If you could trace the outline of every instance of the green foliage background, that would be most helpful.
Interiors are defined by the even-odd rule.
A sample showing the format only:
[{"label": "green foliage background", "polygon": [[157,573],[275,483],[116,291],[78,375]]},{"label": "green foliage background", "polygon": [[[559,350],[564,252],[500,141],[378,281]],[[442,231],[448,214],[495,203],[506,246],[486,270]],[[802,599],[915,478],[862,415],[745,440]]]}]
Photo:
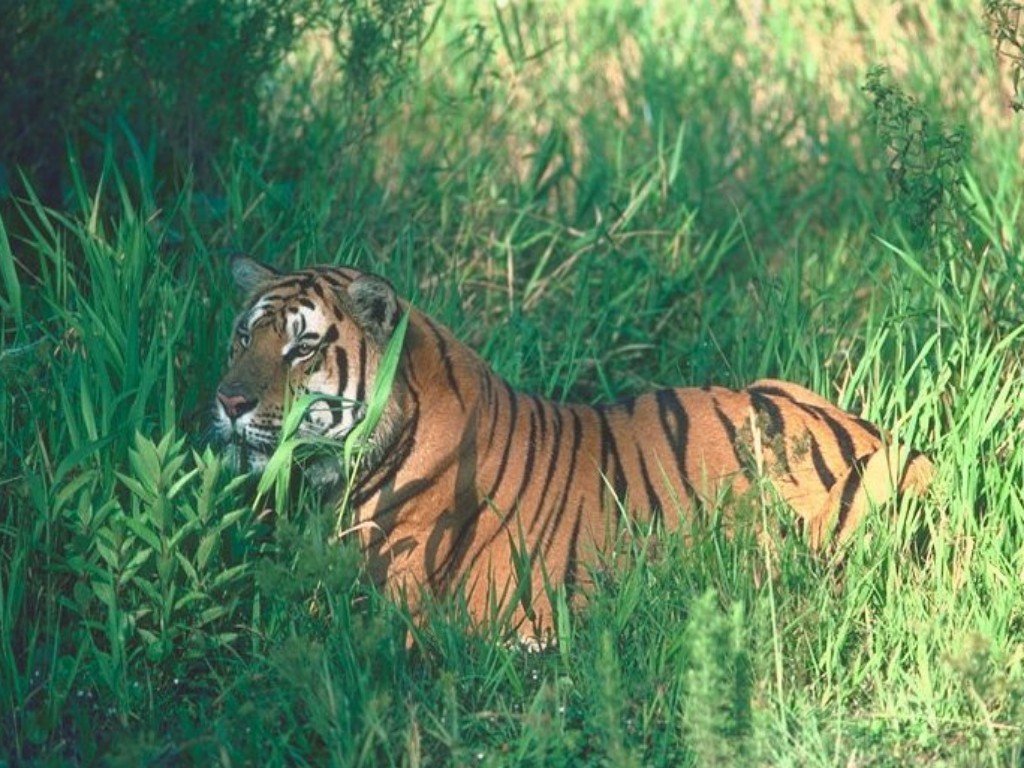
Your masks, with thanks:
[{"label": "green foliage background", "polygon": [[[1024,691],[1024,454],[1021,450],[1022,202],[1019,9],[1014,3],[620,2],[305,0],[68,3],[46,0],[0,8],[0,764],[663,765],[770,764],[797,765],[1020,764]],[[599,401],[662,385],[743,384],[766,374],[799,381],[876,421],[932,456],[938,475],[931,494],[871,519],[836,574],[790,537],[767,549],[748,530],[728,539],[712,524],[675,536],[627,540],[593,573],[598,586],[581,610],[562,612],[559,646],[535,655],[505,644],[502,628],[470,633],[458,601],[438,605],[422,627],[363,582],[355,547],[327,543],[336,519],[299,489],[294,504],[271,515],[207,444],[210,406],[234,313],[227,260],[237,250],[279,266],[339,262],[379,271],[476,348],[514,385],[555,397]],[[786,519],[766,501],[752,515]]]}]

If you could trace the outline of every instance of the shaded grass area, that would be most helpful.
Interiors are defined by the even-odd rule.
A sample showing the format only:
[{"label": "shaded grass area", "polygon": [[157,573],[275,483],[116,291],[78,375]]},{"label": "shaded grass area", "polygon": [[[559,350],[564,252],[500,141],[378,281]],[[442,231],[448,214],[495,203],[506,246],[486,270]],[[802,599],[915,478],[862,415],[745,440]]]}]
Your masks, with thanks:
[{"label": "shaded grass area", "polygon": [[[963,3],[882,10],[785,2],[755,13],[754,6],[595,3],[478,5],[466,0],[443,7],[397,100],[374,100],[375,124],[362,154],[331,156],[327,122],[278,127],[292,165],[285,173],[261,147],[237,145],[216,157],[216,172],[166,189],[159,159],[118,135],[94,171],[71,164],[64,207],[24,194],[0,218],[0,761],[42,762],[400,765],[1016,764],[1022,760],[1024,460],[1021,450],[1021,129],[980,15]],[[458,602],[440,604],[421,628],[361,580],[358,552],[326,543],[335,517],[301,492],[289,510],[252,507],[253,480],[233,478],[205,438],[233,310],[226,255],[238,249],[280,266],[336,261],[379,271],[483,354],[512,384],[553,397],[600,401],[663,385],[742,384],[767,374],[799,381],[874,420],[931,455],[938,469],[932,494],[870,519],[837,573],[788,535],[768,549],[745,527],[728,539],[715,520],[673,536],[634,536],[597,566],[587,604],[561,614],[561,644],[537,655],[504,645],[501,629],[470,633]],[[314,96],[327,80],[301,55],[275,76]],[[746,512],[755,520],[785,520],[786,513],[764,500]]]}]

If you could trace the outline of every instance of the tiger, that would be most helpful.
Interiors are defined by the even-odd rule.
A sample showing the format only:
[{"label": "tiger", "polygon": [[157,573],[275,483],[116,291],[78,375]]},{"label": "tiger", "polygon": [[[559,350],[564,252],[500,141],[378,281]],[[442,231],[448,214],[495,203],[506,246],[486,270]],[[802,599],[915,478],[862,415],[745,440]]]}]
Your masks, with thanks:
[{"label": "tiger", "polygon": [[[351,267],[322,265],[283,273],[244,255],[231,259],[234,282],[247,299],[234,324],[227,369],[215,392],[215,426],[243,470],[260,471],[280,441],[287,404],[299,393],[312,396],[297,433],[337,447],[308,475],[329,500],[347,499],[369,578],[416,609],[422,597],[451,595],[460,588],[472,620],[484,624],[505,608],[521,637],[539,638],[553,635],[553,591],[559,588],[581,589],[598,558],[613,547],[624,519],[672,530],[725,496],[739,497],[769,483],[815,551],[847,541],[867,512],[905,491],[921,492],[929,486],[933,467],[924,455],[883,438],[878,428],[798,384],[765,378],[738,390],[717,386],[657,390],[607,404],[560,403],[515,389],[443,325],[401,298],[388,280]],[[355,471],[340,460],[343,441],[362,420],[386,350],[404,316],[404,336],[390,391]]]}]

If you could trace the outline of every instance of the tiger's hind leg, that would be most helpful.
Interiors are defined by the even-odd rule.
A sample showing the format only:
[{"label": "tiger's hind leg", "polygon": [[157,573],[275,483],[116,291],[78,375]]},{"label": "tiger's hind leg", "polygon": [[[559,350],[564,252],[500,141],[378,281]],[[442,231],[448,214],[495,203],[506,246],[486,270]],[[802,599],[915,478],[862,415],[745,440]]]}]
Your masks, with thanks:
[{"label": "tiger's hind leg", "polygon": [[872,509],[884,505],[904,492],[922,493],[929,487],[934,470],[927,457],[898,444],[892,444],[878,449],[855,460],[845,474],[839,477],[831,488],[824,504],[816,517],[808,521],[809,539],[812,548],[819,549],[828,544],[839,545],[848,540],[866,514]]}]

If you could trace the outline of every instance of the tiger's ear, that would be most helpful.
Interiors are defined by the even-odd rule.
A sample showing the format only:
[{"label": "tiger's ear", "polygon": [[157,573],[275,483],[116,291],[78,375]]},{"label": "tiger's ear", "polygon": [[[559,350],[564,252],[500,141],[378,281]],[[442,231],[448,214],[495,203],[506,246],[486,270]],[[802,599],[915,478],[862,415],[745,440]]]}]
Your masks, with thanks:
[{"label": "tiger's ear", "polygon": [[348,305],[355,321],[370,337],[382,347],[389,341],[399,319],[399,306],[397,294],[389,282],[379,277],[364,274],[352,281],[347,290]]},{"label": "tiger's ear", "polygon": [[257,292],[260,288],[281,276],[279,272],[245,255],[238,254],[231,256],[231,270],[236,285],[240,291],[247,295]]}]

